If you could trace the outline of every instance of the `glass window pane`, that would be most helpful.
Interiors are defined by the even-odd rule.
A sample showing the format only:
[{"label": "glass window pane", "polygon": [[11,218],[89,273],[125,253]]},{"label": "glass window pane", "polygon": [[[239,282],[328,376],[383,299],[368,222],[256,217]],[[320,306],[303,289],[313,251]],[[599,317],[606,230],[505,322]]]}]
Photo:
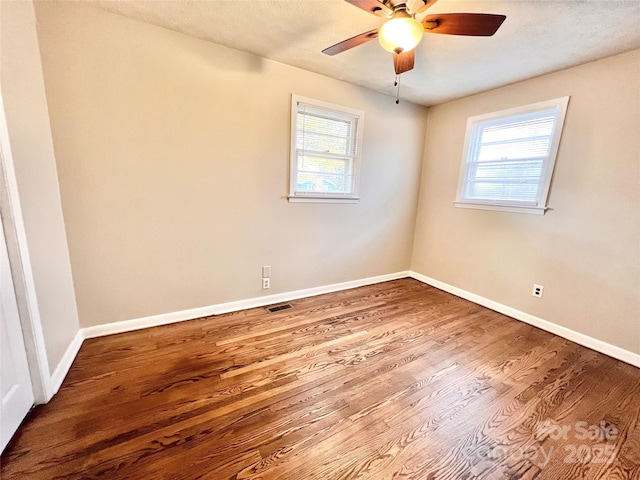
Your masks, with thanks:
[{"label": "glass window pane", "polygon": [[481,179],[519,179],[536,180],[540,178],[542,174],[543,160],[533,160],[535,161],[513,162],[479,163],[470,167],[470,178]]},{"label": "glass window pane", "polygon": [[555,124],[555,109],[547,112],[539,112],[522,116],[510,117],[507,122],[494,121],[486,122],[482,128],[481,143],[498,142],[552,135]]},{"label": "glass window pane", "polygon": [[349,146],[348,139],[317,134],[304,131],[299,131],[297,134],[297,144],[299,150],[322,152],[340,155],[349,155]]},{"label": "glass window pane", "polygon": [[551,145],[551,136],[546,138],[534,140],[527,140],[498,144],[485,145],[480,147],[477,154],[476,161],[482,162],[487,161],[515,159],[521,159],[545,157],[549,154],[549,150]]},{"label": "glass window pane", "polygon": [[299,156],[298,170],[300,171],[326,173],[346,175],[352,175],[352,160],[348,159],[333,159],[305,156]]},{"label": "glass window pane", "polygon": [[485,181],[475,181],[467,184],[466,198],[474,200],[506,201],[525,202],[535,202],[537,198],[538,186],[538,182],[520,182],[508,183]]},{"label": "glass window pane", "polygon": [[339,194],[353,194],[353,177],[350,175],[337,175],[317,173],[310,173],[300,172],[297,179],[296,190],[302,192],[338,193]]},{"label": "glass window pane", "polygon": [[539,192],[545,176],[546,164],[551,154],[558,110],[558,106],[552,108],[514,115],[496,116],[488,120],[481,120],[474,124],[468,134],[468,146],[462,192],[463,198],[474,200],[485,200],[494,202],[531,203],[537,205]]},{"label": "glass window pane", "polygon": [[355,155],[356,119],[336,119],[309,113],[305,113],[304,110],[297,115],[296,136],[296,145],[298,150],[306,150],[351,156]]},{"label": "glass window pane", "polygon": [[358,129],[365,114],[353,109],[301,97],[291,96],[295,106],[292,112],[292,141],[290,201],[332,201],[355,200],[359,159],[358,145],[361,133]]}]

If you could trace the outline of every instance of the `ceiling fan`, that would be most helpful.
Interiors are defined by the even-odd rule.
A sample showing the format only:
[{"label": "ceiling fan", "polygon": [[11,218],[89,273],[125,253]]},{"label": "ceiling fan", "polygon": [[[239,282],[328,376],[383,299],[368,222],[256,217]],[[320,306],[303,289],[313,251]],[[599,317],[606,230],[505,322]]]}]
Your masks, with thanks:
[{"label": "ceiling fan", "polygon": [[414,68],[415,53],[414,49],[420,42],[424,32],[453,35],[474,36],[492,36],[506,19],[504,15],[465,13],[457,13],[426,15],[419,21],[414,17],[424,12],[435,4],[438,0],[345,0],[349,3],[373,14],[388,19],[379,29],[375,29],[350,38],[325,49],[322,52],[328,55],[335,55],[374,39],[378,38],[382,47],[393,54],[395,73],[399,75]]}]

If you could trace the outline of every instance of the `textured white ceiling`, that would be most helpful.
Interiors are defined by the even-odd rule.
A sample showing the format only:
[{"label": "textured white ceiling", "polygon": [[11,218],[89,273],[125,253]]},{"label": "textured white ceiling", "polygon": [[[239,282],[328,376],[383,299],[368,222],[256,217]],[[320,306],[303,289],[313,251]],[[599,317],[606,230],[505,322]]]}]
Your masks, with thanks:
[{"label": "textured white ceiling", "polygon": [[[474,12],[507,15],[506,21],[494,36],[481,38],[426,34],[416,51],[416,68],[401,77],[401,98],[420,104],[432,105],[627,51],[640,48],[640,0],[440,0],[428,13]],[[106,10],[270,59],[343,80],[391,95],[395,95],[392,57],[375,40],[333,57],[322,54],[321,50],[344,39],[380,26],[384,21],[341,0],[126,0],[114,1],[100,0],[99,5]]]}]

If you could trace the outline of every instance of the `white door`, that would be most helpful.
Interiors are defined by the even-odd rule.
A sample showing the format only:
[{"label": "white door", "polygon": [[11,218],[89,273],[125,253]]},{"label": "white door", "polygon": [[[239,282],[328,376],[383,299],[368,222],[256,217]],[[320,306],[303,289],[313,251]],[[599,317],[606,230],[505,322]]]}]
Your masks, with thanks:
[{"label": "white door", "polygon": [[28,366],[26,353],[18,311],[3,227],[0,221],[0,330],[0,396],[1,400],[0,411],[0,451],[3,451],[9,441],[34,403],[34,398]]}]

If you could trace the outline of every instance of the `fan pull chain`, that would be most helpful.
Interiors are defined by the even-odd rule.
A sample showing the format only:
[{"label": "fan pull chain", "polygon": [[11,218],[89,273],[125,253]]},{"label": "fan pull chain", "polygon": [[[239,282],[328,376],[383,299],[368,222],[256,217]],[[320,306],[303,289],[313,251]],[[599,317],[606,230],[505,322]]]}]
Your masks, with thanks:
[{"label": "fan pull chain", "polygon": [[395,104],[399,104],[400,88],[400,75],[396,75],[396,80],[395,78],[394,86],[397,87],[396,98]]}]

